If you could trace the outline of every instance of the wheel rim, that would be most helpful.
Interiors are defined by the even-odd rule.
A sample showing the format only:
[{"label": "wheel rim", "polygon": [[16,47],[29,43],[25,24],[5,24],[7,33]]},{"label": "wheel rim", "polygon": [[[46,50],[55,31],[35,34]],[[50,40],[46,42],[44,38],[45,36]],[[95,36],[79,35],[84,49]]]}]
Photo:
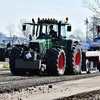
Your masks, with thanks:
[{"label": "wheel rim", "polygon": [[89,73],[89,63],[86,63],[86,72]]},{"label": "wheel rim", "polygon": [[60,71],[63,69],[64,63],[64,58],[62,54],[59,56],[59,63],[58,67]]},{"label": "wheel rim", "polygon": [[77,68],[78,67],[80,62],[80,56],[78,51],[75,58],[75,63]]}]

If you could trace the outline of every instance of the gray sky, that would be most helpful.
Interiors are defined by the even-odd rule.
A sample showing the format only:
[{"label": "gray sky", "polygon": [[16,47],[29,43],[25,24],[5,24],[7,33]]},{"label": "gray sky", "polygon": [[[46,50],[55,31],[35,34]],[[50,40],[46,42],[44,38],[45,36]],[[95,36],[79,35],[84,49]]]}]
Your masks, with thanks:
[{"label": "gray sky", "polygon": [[86,18],[86,17],[88,18],[93,15],[93,13],[82,5],[82,0],[0,0],[0,31],[6,34],[8,33],[6,28],[9,24],[10,23],[14,24],[16,32],[17,35],[18,31],[18,24],[20,23],[20,19],[26,19],[30,21],[33,17],[36,21],[38,17],[43,18],[54,18],[60,20],[65,20],[66,17],[69,17],[69,23],[71,23],[72,27],[73,30],[81,28],[83,32],[85,32],[85,28],[84,21]]}]

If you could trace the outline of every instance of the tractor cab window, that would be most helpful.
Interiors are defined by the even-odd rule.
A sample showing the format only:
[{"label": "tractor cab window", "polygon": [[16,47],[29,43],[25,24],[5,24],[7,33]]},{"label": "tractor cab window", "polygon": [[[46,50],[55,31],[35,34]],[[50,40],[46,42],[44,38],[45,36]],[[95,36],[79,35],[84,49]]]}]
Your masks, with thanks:
[{"label": "tractor cab window", "polygon": [[[51,25],[49,24],[41,24],[43,25],[38,25],[37,32],[37,37],[41,36],[42,34],[42,36],[49,35],[50,35],[50,27]],[[56,33],[58,37],[58,25],[52,25],[53,27],[52,30],[54,30]]]},{"label": "tractor cab window", "polygon": [[49,35],[53,36],[52,37],[52,38],[56,38],[58,35],[58,29],[57,25],[49,25]]},{"label": "tractor cab window", "polygon": [[67,35],[67,25],[62,25],[61,28],[61,35],[62,37],[66,37]]},{"label": "tractor cab window", "polygon": [[46,25],[38,25],[37,30],[37,37],[44,35],[46,35]]},{"label": "tractor cab window", "polygon": [[42,28],[41,33],[47,34],[46,33],[46,25],[43,25]]}]

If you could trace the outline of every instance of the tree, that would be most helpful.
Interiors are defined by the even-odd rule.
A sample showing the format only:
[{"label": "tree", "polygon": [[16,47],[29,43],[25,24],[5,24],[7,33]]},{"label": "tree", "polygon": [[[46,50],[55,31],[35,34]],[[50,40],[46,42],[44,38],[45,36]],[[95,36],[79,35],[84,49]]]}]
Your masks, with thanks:
[{"label": "tree", "polygon": [[87,42],[94,41],[94,38],[98,37],[98,32],[97,29],[99,24],[100,26],[100,18],[97,17],[99,16],[93,15],[95,16],[91,17],[89,22],[86,28],[87,30],[86,34],[86,38]]},{"label": "tree", "polygon": [[10,37],[12,37],[13,33],[14,35],[15,29],[14,24],[10,23],[9,24],[7,27],[7,30],[9,34]]},{"label": "tree", "polygon": [[96,14],[100,16],[100,0],[92,0],[95,2],[92,3],[88,1],[90,0],[83,0],[83,5],[87,8],[89,9]]},{"label": "tree", "polygon": [[85,41],[85,35],[82,31],[81,29],[78,29],[74,30],[73,34],[77,40],[78,39],[80,41]]},{"label": "tree", "polygon": [[99,22],[100,22],[98,17],[94,15],[94,16],[90,18],[91,20],[89,24],[89,30],[90,36],[89,37],[93,36],[91,37],[93,37],[92,40],[95,40],[93,39],[97,37],[97,24],[99,24]]},{"label": "tree", "polygon": [[20,25],[19,23],[18,28],[21,32],[18,32],[26,38],[29,37],[30,32],[31,34],[31,29],[30,25],[27,25],[27,27],[25,31],[23,31],[22,27],[24,23],[29,23],[29,21],[25,19],[21,19],[20,21]]},{"label": "tree", "polygon": [[91,19],[90,23],[89,21],[89,25],[88,28],[89,26],[89,30],[88,34],[91,34],[88,36],[89,40],[92,35],[92,38],[91,39],[93,42],[94,38],[98,37],[97,27],[100,25],[100,0],[93,0],[93,2],[91,2],[88,0],[83,0],[83,5],[87,8],[91,10],[91,11],[95,13],[95,15],[89,19]]}]

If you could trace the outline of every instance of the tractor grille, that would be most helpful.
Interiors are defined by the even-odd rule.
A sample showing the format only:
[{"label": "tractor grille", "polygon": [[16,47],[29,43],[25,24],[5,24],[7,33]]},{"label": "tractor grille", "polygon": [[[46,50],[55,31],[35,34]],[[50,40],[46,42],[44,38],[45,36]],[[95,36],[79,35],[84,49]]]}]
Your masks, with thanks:
[{"label": "tractor grille", "polygon": [[43,51],[43,43],[40,43],[40,47],[39,48],[39,43],[34,43],[36,42],[32,43],[34,42],[30,42],[29,46],[33,51],[37,51],[37,53],[42,53]]}]

